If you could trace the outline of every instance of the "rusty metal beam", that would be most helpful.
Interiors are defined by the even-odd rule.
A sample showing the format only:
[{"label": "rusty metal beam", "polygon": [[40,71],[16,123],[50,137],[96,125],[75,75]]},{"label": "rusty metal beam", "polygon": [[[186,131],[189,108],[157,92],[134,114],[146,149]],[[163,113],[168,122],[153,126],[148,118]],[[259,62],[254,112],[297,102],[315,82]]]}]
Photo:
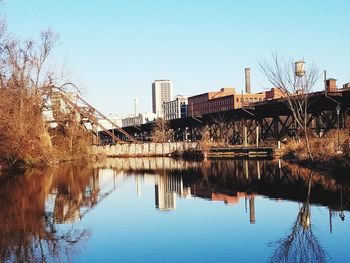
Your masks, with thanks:
[{"label": "rusty metal beam", "polygon": [[116,136],[100,124],[96,118],[92,113],[89,114],[80,107],[73,102],[65,96],[62,96],[62,100],[70,105],[76,110],[84,117],[88,119],[103,130],[105,132],[114,140],[118,142],[121,142],[122,140]]},{"label": "rusty metal beam", "polygon": [[77,94],[77,98],[86,105],[90,108],[94,110],[95,112],[96,113],[105,120],[109,122],[112,126],[115,129],[121,133],[132,142],[136,142],[136,141],[131,135],[126,132],[107,117],[99,111],[92,106],[82,98],[78,95]]}]

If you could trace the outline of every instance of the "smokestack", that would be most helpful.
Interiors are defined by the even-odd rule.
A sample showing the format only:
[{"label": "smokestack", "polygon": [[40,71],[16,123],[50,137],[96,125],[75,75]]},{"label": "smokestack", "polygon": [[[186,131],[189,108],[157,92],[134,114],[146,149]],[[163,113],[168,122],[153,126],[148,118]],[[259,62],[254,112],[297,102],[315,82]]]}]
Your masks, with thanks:
[{"label": "smokestack", "polygon": [[251,92],[251,88],[250,73],[250,68],[245,68],[245,90],[247,94],[250,94]]},{"label": "smokestack", "polygon": [[250,218],[250,222],[251,224],[255,224],[255,207],[254,196],[251,196],[249,199],[249,206]]}]

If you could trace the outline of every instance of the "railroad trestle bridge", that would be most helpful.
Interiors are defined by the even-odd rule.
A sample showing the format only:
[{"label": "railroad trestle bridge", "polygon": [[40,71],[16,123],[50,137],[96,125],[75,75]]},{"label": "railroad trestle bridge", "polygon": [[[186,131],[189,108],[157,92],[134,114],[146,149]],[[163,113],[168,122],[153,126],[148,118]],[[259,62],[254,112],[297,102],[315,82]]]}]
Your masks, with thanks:
[{"label": "railroad trestle bridge", "polygon": [[[297,123],[294,119],[291,111],[285,98],[260,102],[238,109],[178,119],[170,120],[169,125],[172,135],[174,141],[196,141],[200,139],[205,135],[211,140],[228,144],[254,144],[258,141],[259,142],[270,140],[274,141],[281,140],[287,137],[295,137],[299,128]],[[341,129],[350,127],[350,89],[344,89],[334,92],[316,92],[308,94],[307,124],[310,130],[316,135],[321,136],[331,130],[337,128]],[[140,126],[131,126],[123,128],[126,132],[134,137],[138,141],[149,141],[154,123],[147,123]],[[339,104],[340,110],[338,114],[336,109]],[[102,132],[101,137],[107,135]],[[117,131],[110,130],[113,134]]]}]

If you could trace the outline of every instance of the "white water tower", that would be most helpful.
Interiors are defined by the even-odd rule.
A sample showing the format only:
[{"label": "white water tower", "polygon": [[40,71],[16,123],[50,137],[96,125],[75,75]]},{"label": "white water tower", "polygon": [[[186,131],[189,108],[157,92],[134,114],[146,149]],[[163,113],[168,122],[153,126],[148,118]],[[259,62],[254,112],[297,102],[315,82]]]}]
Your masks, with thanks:
[{"label": "white water tower", "polygon": [[305,72],[305,70],[304,66],[305,62],[302,60],[295,62],[295,75],[300,78],[304,76]]}]

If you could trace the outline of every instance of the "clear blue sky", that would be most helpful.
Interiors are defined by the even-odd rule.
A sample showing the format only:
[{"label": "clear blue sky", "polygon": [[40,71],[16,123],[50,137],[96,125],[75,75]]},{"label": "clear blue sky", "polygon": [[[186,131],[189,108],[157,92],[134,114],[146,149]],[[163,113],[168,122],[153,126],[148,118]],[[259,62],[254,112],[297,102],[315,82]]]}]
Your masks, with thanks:
[{"label": "clear blue sky", "polygon": [[[84,97],[104,113],[114,113],[125,114],[133,112],[133,98],[138,97],[140,111],[151,111],[151,83],[156,79],[171,79],[174,83],[174,94],[192,95],[233,85],[240,93],[244,86],[244,67],[250,67],[252,72],[252,87],[254,92],[271,87],[258,68],[258,61],[271,58],[271,53],[276,51],[287,58],[304,58],[306,62],[315,62],[321,70],[327,69],[328,76],[337,78],[340,85],[350,81],[349,67],[350,55],[350,22],[349,18],[350,0],[254,0],[132,0],[87,1],[79,0],[21,0],[3,0],[0,13],[6,18],[9,30],[19,37],[36,37],[39,32],[50,27],[60,35],[60,43],[54,54],[57,69],[67,59],[66,68],[71,75],[70,79],[82,86],[85,91]],[[322,86],[320,81],[318,89]]]}]

